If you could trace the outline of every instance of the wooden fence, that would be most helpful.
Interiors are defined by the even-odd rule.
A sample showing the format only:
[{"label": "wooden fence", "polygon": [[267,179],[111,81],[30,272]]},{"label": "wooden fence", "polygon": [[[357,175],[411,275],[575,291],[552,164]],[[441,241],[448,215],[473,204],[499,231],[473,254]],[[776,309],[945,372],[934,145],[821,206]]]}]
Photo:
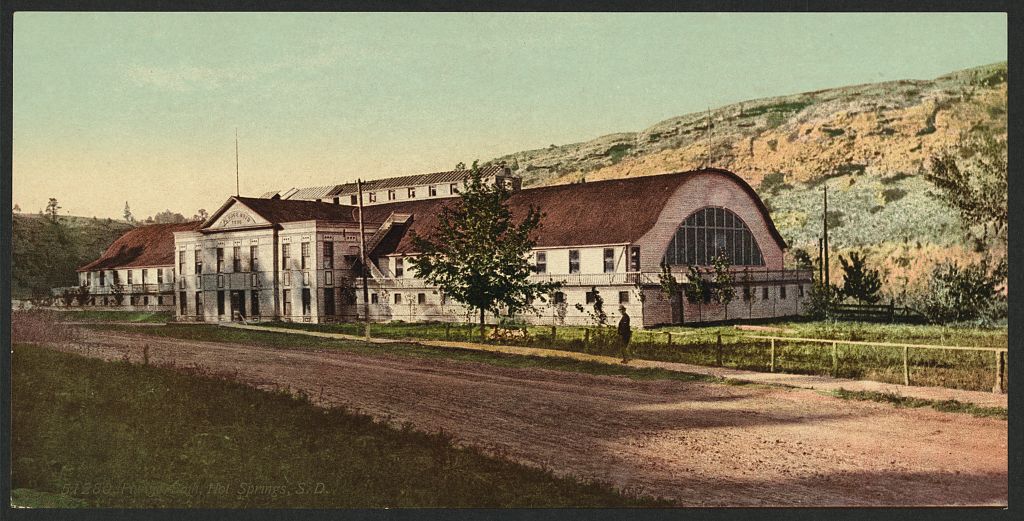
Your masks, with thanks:
[{"label": "wooden fence", "polygon": [[910,385],[909,358],[910,349],[993,352],[994,356],[994,363],[995,369],[993,393],[1002,393],[1004,389],[1003,382],[1005,371],[1005,359],[1008,352],[1007,348],[963,346],[950,346],[923,344],[914,344],[845,340],[759,335],[743,335],[744,338],[766,340],[770,341],[770,371],[775,372],[776,347],[778,342],[790,342],[813,343],[831,345],[832,365],[833,376],[838,372],[838,345],[902,348],[903,380],[904,385]]},{"label": "wooden fence", "polygon": [[866,304],[837,304],[830,309],[830,313],[837,317],[847,320],[858,320],[870,322],[882,322],[893,323],[898,319],[902,322],[921,322],[924,318],[913,309],[905,307],[896,307],[893,302],[889,304],[876,305]]}]

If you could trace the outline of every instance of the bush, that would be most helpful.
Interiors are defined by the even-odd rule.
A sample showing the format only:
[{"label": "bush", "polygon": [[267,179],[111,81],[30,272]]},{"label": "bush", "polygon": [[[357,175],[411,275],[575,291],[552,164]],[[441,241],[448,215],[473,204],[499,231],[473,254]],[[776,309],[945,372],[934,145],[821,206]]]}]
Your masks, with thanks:
[{"label": "bush", "polygon": [[809,294],[810,298],[804,312],[807,317],[814,319],[826,319],[831,317],[833,308],[841,302],[844,297],[843,293],[839,287],[831,284],[825,285],[819,282],[813,285]]},{"label": "bush", "polygon": [[941,324],[971,322],[981,324],[989,324],[1006,317],[1007,310],[1006,297],[999,292],[999,287],[1004,280],[1005,263],[1001,261],[996,267],[990,267],[986,260],[977,264],[961,267],[956,263],[938,265],[932,272],[926,292],[918,299],[917,306],[930,322]]}]

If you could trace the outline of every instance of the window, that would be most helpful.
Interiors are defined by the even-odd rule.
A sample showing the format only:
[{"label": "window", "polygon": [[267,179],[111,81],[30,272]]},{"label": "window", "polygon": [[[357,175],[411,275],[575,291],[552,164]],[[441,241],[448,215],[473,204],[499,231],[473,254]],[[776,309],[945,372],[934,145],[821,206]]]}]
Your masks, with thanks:
[{"label": "window", "polygon": [[779,298],[782,299],[786,299],[787,297],[786,287],[787,286],[783,285],[779,287]]},{"label": "window", "polygon": [[635,272],[640,272],[640,247],[636,246],[630,247],[630,271]]},{"label": "window", "polygon": [[334,288],[324,288],[324,315],[335,315],[335,293]]},{"label": "window", "polygon": [[379,298],[377,293],[371,293],[370,296],[371,304],[378,304],[379,302]]},{"label": "window", "polygon": [[241,248],[240,246],[233,246],[233,272],[237,273],[242,271]]},{"label": "window", "polygon": [[371,192],[370,194],[369,192],[369,202],[376,202],[377,199],[376,194],[375,192]]},{"label": "window", "polygon": [[396,200],[396,191],[394,190],[388,190],[388,201],[392,201]]},{"label": "window", "polygon": [[157,275],[157,283],[161,285],[164,281],[164,270],[160,268],[159,267],[156,271]]},{"label": "window", "polygon": [[630,300],[629,293],[629,291],[620,291],[619,294],[619,303],[622,304],[628,304]]},{"label": "window", "polygon": [[311,293],[309,288],[302,288],[302,309],[303,315],[311,315]]},{"label": "window", "polygon": [[148,306],[149,304],[149,297],[150,296],[147,295],[143,296],[143,304],[144,306]]},{"label": "window", "polygon": [[258,291],[252,290],[254,291],[250,291],[250,315],[256,317],[260,315],[260,300]]},{"label": "window", "polygon": [[290,244],[286,243],[282,245],[281,249],[282,255],[282,269],[287,270],[291,268],[290,263]]},{"label": "window", "polygon": [[249,263],[249,267],[250,271],[254,272],[258,271],[258,246],[254,245],[251,245],[249,251],[249,257],[250,255]]},{"label": "window", "polygon": [[743,293],[742,297],[744,301],[748,301],[750,300],[752,295],[751,292],[751,288],[747,286],[746,285],[743,289]]},{"label": "window", "polygon": [[128,285],[133,284],[133,270],[129,269],[128,271],[127,269],[127,281]]},{"label": "window", "polygon": [[555,292],[553,298],[553,302],[556,304],[560,304],[565,303],[565,296],[563,292]]},{"label": "window", "polygon": [[534,271],[537,273],[546,273],[547,268],[546,257],[546,252],[542,251],[535,252],[535,264]]},{"label": "window", "polygon": [[148,269],[142,269],[141,272],[141,283],[144,285],[148,283]]},{"label": "window", "polygon": [[399,278],[403,277],[404,273],[404,259],[400,258],[395,258],[395,278]]},{"label": "window", "polygon": [[615,271],[615,250],[612,248],[604,248],[603,253],[603,269],[605,273],[610,273]]},{"label": "window", "polygon": [[217,277],[217,287],[220,288],[224,287],[224,277],[222,274],[218,274]]},{"label": "window", "polygon": [[329,241],[325,241],[323,244],[323,269],[334,269],[334,246],[333,242]]},{"label": "window", "polygon": [[282,290],[282,296],[283,314],[286,316],[290,316],[292,307],[291,306],[291,290],[284,289],[286,290]]},{"label": "window", "polygon": [[424,293],[418,293],[417,298],[417,303],[421,305],[426,304],[426,294]]},{"label": "window", "polygon": [[222,273],[224,265],[224,248],[218,247],[216,250],[216,273]]},{"label": "window", "polygon": [[194,273],[198,275],[203,272],[203,263],[201,250],[198,249],[194,251]]},{"label": "window", "polygon": [[705,207],[691,214],[676,231],[669,243],[663,259],[664,263],[670,265],[711,265],[715,256],[724,254],[732,266],[763,266],[764,262],[758,245],[751,232],[744,222],[732,212],[724,208],[716,207]]},{"label": "window", "polygon": [[450,195],[454,195],[459,193],[459,189],[457,183],[453,183],[449,185]]},{"label": "window", "polygon": [[86,272],[86,285],[88,286],[92,286],[92,272]]},{"label": "window", "polygon": [[195,292],[195,299],[196,315],[201,318],[204,314],[204,309],[202,296],[202,292]]},{"label": "window", "polygon": [[179,297],[179,303],[180,315],[187,315],[187,309],[186,292],[180,292]]},{"label": "window", "polygon": [[310,243],[306,242],[302,242],[300,246],[300,267],[303,271],[309,267],[309,254],[310,256],[309,247]]},{"label": "window", "polygon": [[598,292],[595,288],[590,291],[586,292],[585,299],[587,304],[593,304],[597,301]]},{"label": "window", "polygon": [[408,198],[415,198],[416,196],[416,192],[415,187],[408,187],[407,192]]},{"label": "window", "polygon": [[325,285],[329,285],[327,286],[333,285],[333,271],[326,271],[324,274],[324,279]]},{"label": "window", "polygon": [[286,271],[283,275],[283,285],[286,286],[290,286],[291,284],[291,273],[290,271]]},{"label": "window", "polygon": [[429,186],[428,191],[430,197],[434,197],[437,195],[437,191],[436,186]]},{"label": "window", "polygon": [[303,285],[308,286],[310,283],[310,273],[308,272],[303,272]]},{"label": "window", "polygon": [[769,297],[769,288],[766,286],[762,288],[762,298],[764,299],[768,299]]},{"label": "window", "polygon": [[804,289],[803,285],[799,285],[798,288],[798,293],[799,297],[803,297],[804,295]]},{"label": "window", "polygon": [[350,198],[351,205],[358,205],[359,203],[358,199],[358,195],[351,195]]},{"label": "window", "polygon": [[105,286],[105,271],[100,271],[99,274],[99,284],[101,287]]},{"label": "window", "polygon": [[569,273],[578,273],[580,268],[579,257],[579,250],[569,250]]},{"label": "window", "polygon": [[259,285],[259,275],[256,273],[252,273],[250,276],[250,283],[251,287],[258,287]]},{"label": "window", "polygon": [[447,297],[444,291],[440,291],[439,294],[439,301],[441,305],[445,305],[447,302]]},{"label": "window", "polygon": [[179,273],[184,274],[185,272],[185,259],[186,255],[185,251],[179,251],[178,259],[179,261]]},{"label": "window", "polygon": [[401,293],[395,293],[394,296],[394,303],[397,304],[401,304],[402,300],[402,296]]},{"label": "window", "polygon": [[217,312],[219,316],[223,316],[225,313],[225,291],[217,291]]}]

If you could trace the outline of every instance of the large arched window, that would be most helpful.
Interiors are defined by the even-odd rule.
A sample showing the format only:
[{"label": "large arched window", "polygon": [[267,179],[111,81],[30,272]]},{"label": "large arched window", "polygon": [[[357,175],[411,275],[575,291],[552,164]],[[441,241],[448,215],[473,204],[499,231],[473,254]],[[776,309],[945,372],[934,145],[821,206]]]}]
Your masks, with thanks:
[{"label": "large arched window", "polygon": [[669,265],[710,265],[714,256],[724,252],[732,266],[763,266],[764,262],[758,245],[749,229],[741,219],[729,210],[719,207],[704,207],[691,214],[676,231],[665,253],[664,262]]}]

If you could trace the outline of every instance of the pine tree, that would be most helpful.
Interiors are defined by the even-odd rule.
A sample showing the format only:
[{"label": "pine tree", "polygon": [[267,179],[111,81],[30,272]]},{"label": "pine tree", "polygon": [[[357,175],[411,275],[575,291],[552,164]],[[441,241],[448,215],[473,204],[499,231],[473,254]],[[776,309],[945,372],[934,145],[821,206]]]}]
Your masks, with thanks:
[{"label": "pine tree", "polygon": [[56,222],[58,218],[60,208],[61,208],[56,198],[50,198],[46,208],[46,215],[52,220]]},{"label": "pine tree", "polygon": [[508,205],[510,192],[502,186],[485,184],[478,165],[475,161],[457,201],[444,207],[433,230],[426,236],[412,235],[413,244],[419,255],[409,260],[418,275],[428,283],[438,286],[447,296],[479,312],[481,338],[484,336],[485,313],[498,313],[503,305],[510,314],[532,308],[531,302],[535,297],[545,301],[545,296],[560,285],[552,282],[531,282],[529,278],[533,270],[527,256],[536,243],[534,232],[540,228],[542,215],[539,209],[531,207],[521,221],[515,222]]},{"label": "pine tree", "polygon": [[135,221],[134,217],[130,209],[128,202],[126,201],[123,214],[124,220],[128,223],[134,223]]},{"label": "pine tree", "polygon": [[855,299],[862,303],[872,304],[878,302],[881,285],[879,270],[866,268],[866,258],[856,252],[851,252],[848,260],[840,255],[839,261],[844,272],[842,294]]}]

